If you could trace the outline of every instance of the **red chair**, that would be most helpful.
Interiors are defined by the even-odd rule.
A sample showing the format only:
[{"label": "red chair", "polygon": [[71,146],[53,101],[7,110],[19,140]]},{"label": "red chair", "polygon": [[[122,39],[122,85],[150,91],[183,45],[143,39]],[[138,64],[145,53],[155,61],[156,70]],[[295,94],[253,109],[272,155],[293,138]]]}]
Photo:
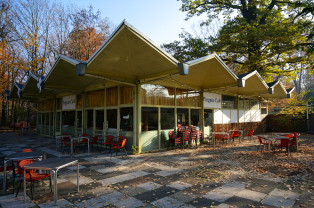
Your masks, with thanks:
[{"label": "red chair", "polygon": [[180,137],[182,137],[182,125],[180,124],[178,124],[177,132],[177,136]]},{"label": "red chair", "polygon": [[185,130],[183,131],[182,142],[182,149],[186,143],[189,144],[190,140],[190,131],[189,130]]},{"label": "red chair", "polygon": [[94,152],[94,146],[98,144],[98,136],[95,136],[92,138],[92,142],[89,143],[91,146]]},{"label": "red chair", "polygon": [[[126,140],[128,139],[123,139],[121,143],[121,145],[118,145],[112,146],[112,148],[116,153],[116,157],[117,155],[118,150],[122,153],[123,150],[125,154],[127,157],[127,153],[125,149]],[[111,151],[111,155],[112,157],[112,153]],[[123,155],[122,156],[123,158]]]},{"label": "red chair", "polygon": [[282,139],[281,140],[280,144],[276,145],[276,149],[277,148],[283,149],[281,148],[286,148],[286,152],[291,155],[292,149],[292,148],[296,146],[297,138],[298,137],[293,137],[293,139],[288,139],[290,138],[284,139],[286,138]]},{"label": "red chair", "polygon": [[116,143],[112,143],[112,146],[115,146],[120,145],[121,146],[123,140],[123,136],[118,136],[117,142]]},{"label": "red chair", "polygon": [[110,149],[110,153],[111,151],[111,150],[113,142],[113,136],[112,135],[108,135],[106,140],[107,141],[100,144],[106,146],[104,147],[109,147]]},{"label": "red chair", "polygon": [[241,135],[239,131],[236,130],[231,132],[235,133],[233,135],[233,141],[234,139],[235,138],[239,138],[239,142],[240,141]]},{"label": "red chair", "polygon": [[250,142],[253,138],[253,136],[254,130],[249,130],[247,135],[244,135],[244,136],[249,138]]},{"label": "red chair", "polygon": [[71,143],[70,138],[66,137],[63,137],[62,140],[63,144],[63,148],[62,152],[65,152],[68,147],[70,151],[71,147]]},{"label": "red chair", "polygon": [[261,151],[262,152],[264,148],[265,145],[269,150],[270,143],[268,142],[270,141],[264,142],[263,139],[265,140],[265,139],[259,136],[257,136],[259,141],[259,145],[260,144],[257,149],[257,151],[261,148],[262,148]]},{"label": "red chair", "polygon": [[168,135],[169,139],[169,145],[172,145],[172,150],[174,146],[178,145],[182,145],[181,137],[175,136],[176,135],[172,132],[174,131],[169,131]]},{"label": "red chair", "polygon": [[[30,169],[26,170],[26,176],[25,180],[29,182],[31,182],[31,195],[33,200],[34,181],[40,181],[44,179],[49,178],[50,184],[50,188],[52,193],[51,181],[51,177],[50,174],[45,174],[37,173],[33,170]],[[22,177],[24,181],[24,167],[24,166],[33,163],[37,161],[31,160],[23,160],[19,163],[19,167],[23,172]],[[17,191],[16,196],[18,195],[22,183],[22,179],[19,186],[19,187]]]}]

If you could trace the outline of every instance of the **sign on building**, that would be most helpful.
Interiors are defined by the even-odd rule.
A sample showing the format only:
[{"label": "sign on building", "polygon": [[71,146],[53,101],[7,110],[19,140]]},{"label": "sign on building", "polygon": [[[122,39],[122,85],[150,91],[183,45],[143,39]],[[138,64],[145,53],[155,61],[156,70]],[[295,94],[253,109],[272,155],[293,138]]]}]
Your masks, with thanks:
[{"label": "sign on building", "polygon": [[64,96],[62,99],[62,110],[74,110],[76,107],[76,95],[70,95],[68,96]]},{"label": "sign on building", "polygon": [[222,101],[221,97],[221,96],[222,95],[213,93],[205,92],[204,92],[203,96],[204,108],[221,108],[221,102],[222,104],[221,99]]}]

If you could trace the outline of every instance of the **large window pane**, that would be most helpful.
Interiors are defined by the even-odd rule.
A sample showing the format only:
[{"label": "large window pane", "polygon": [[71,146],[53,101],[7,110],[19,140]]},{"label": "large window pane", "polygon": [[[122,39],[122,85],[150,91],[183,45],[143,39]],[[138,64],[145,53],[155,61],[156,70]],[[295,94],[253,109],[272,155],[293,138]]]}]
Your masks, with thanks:
[{"label": "large window pane", "polygon": [[75,111],[63,111],[62,114],[62,133],[70,133],[72,135],[76,134],[75,133]]},{"label": "large window pane", "polygon": [[177,106],[184,106],[199,107],[201,106],[200,97],[200,93],[196,91],[192,91],[183,89],[176,89],[176,101]]},{"label": "large window pane", "polygon": [[167,148],[169,145],[169,140],[168,135],[169,131],[174,131],[175,123],[175,119],[174,108],[161,108],[160,110],[161,130],[161,134],[160,138],[161,140],[160,145],[161,143],[161,148]]},{"label": "large window pane", "polygon": [[96,129],[103,129],[104,117],[104,110],[96,110]]},{"label": "large window pane", "polygon": [[133,91],[134,87],[130,86],[121,86],[120,89],[120,104],[132,104],[133,102]]},{"label": "large window pane", "polygon": [[128,107],[126,108],[120,108],[120,129],[123,131],[133,131],[133,109],[132,107]]},{"label": "large window pane", "polygon": [[145,84],[141,86],[141,94],[142,104],[153,105],[164,105],[173,106],[174,104],[174,88],[170,88],[158,85]]},{"label": "large window pane", "polygon": [[178,108],[177,111],[177,124],[181,124],[183,126],[188,126],[189,116],[189,109],[183,108]]},{"label": "large window pane", "polygon": [[147,107],[142,107],[142,132],[141,136],[142,144],[142,151],[146,152],[144,151],[156,150],[159,148],[158,133],[158,110],[157,108]]},{"label": "large window pane", "polygon": [[118,104],[118,87],[114,87],[110,88],[107,88],[106,91],[106,105],[109,106],[117,106]]},{"label": "large window pane", "polygon": [[106,135],[110,135],[117,136],[117,109],[111,109],[107,110],[107,124],[106,122],[107,127],[106,131]]},{"label": "large window pane", "polygon": [[254,110],[259,110],[259,101],[257,100],[251,100],[250,105],[251,109]]},{"label": "large window pane", "polygon": [[236,101],[236,97],[232,96],[222,95],[222,108],[231,109],[235,109],[237,108]]},{"label": "large window pane", "polygon": [[191,109],[191,125],[198,127],[200,126],[200,109]]},{"label": "large window pane", "polygon": [[96,129],[96,135],[103,135],[104,131],[103,132],[104,126],[104,110],[96,110],[96,127],[95,125]]},{"label": "large window pane", "polygon": [[107,128],[115,128],[116,130],[117,126],[117,109],[109,109],[111,110],[107,110]]},{"label": "large window pane", "polygon": [[86,133],[90,135],[94,134],[93,133],[93,128],[94,114],[93,110],[87,110],[86,113]]},{"label": "large window pane", "polygon": [[142,110],[142,131],[145,131],[158,130],[158,110],[157,108],[143,107]]}]

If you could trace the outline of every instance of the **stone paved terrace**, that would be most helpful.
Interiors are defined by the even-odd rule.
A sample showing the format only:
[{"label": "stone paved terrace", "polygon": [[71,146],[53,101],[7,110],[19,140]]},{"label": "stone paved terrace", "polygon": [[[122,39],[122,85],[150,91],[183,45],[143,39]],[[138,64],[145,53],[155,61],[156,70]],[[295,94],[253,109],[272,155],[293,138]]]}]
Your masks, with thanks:
[{"label": "stone paved terrace", "polygon": [[[240,144],[230,145],[219,145],[215,147],[203,145],[196,149],[178,149],[138,155],[131,155],[127,157],[111,157],[107,152],[102,151],[88,155],[84,153],[74,154],[75,158],[79,159],[80,169],[80,192],[76,194],[75,167],[61,169],[58,176],[58,207],[192,207],[283,207],[287,208],[294,207],[314,207],[313,186],[313,136],[301,134],[299,153],[293,153],[291,157],[284,152],[271,153],[267,152],[263,153],[256,152],[257,140],[251,141],[245,141]],[[42,151],[46,153],[47,158],[56,157],[69,157],[69,155],[56,151],[55,142],[52,138],[33,135],[17,136],[16,132],[10,133],[0,133],[0,154],[5,155],[20,151],[25,148]],[[34,200],[29,199],[30,194],[28,189],[27,202],[24,204],[22,190],[17,198],[12,193],[12,184],[7,191],[0,191],[0,204],[1,208],[12,207],[16,208],[23,207],[53,207],[53,195],[49,188],[49,182],[45,181],[41,184],[35,184]],[[3,174],[0,174],[0,188],[3,183]],[[7,183],[12,183],[11,177]]]}]

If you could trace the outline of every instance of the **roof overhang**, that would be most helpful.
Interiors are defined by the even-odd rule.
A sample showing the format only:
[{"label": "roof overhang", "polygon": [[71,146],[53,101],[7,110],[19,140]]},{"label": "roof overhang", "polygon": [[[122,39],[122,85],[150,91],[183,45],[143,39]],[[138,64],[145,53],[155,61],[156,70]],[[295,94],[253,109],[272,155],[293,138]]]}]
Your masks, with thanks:
[{"label": "roof overhang", "polygon": [[56,94],[61,93],[72,93],[74,94],[83,92],[85,88],[98,82],[100,80],[94,77],[85,76],[81,76],[77,75],[77,66],[85,65],[83,64],[85,63],[62,55],[60,55],[52,68],[47,76],[43,81],[43,84],[39,83],[40,86],[43,86],[43,92],[48,91],[46,90],[55,91]]},{"label": "roof overhang", "polygon": [[170,75],[169,77],[157,79],[145,82],[144,83],[158,84],[163,85],[174,87],[187,88],[199,90],[208,91],[238,86],[238,79],[236,75],[230,70],[216,54],[212,54],[207,56],[190,61],[183,63],[180,67],[180,74]]},{"label": "roof overhang", "polygon": [[279,80],[271,83],[268,83],[269,88],[269,92],[268,94],[264,94],[260,96],[266,99],[281,98],[288,98],[287,92],[280,81]]},{"label": "roof overhang", "polygon": [[[87,75],[103,77],[113,81],[123,82],[131,84],[135,84],[148,79],[154,79],[165,76],[168,76],[172,74],[179,74],[178,61],[154,43],[131,25],[124,20],[113,33],[91,57],[88,61],[85,73]],[[82,73],[78,72],[78,74],[84,74],[84,72]]]},{"label": "roof overhang", "polygon": [[238,75],[238,81],[239,87],[229,88],[231,89],[226,89],[227,92],[230,93],[237,95],[250,96],[258,96],[262,94],[266,94],[269,92],[267,83],[265,82],[257,71],[253,71],[253,72],[246,73],[244,74]]}]

